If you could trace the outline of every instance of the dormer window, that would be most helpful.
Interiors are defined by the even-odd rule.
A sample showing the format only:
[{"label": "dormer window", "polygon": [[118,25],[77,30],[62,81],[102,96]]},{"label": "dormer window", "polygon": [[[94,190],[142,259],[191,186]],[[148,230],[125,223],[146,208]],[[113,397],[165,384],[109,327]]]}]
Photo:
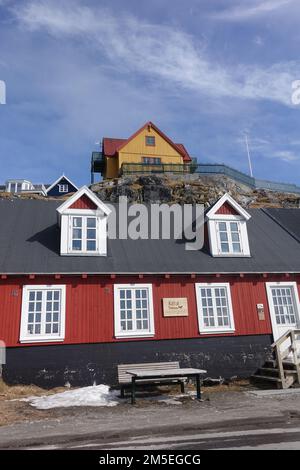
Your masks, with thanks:
[{"label": "dormer window", "polygon": [[222,221],[217,223],[217,228],[219,245],[219,249],[222,254],[238,254],[242,253],[240,229],[240,225],[238,221]]},{"label": "dormer window", "polygon": [[97,252],[97,239],[98,241],[97,232],[97,217],[81,217],[75,216],[71,218],[71,232],[70,237],[71,247],[71,251],[78,252]]},{"label": "dormer window", "polygon": [[86,187],[83,187],[66,201],[57,209],[59,216],[59,221],[61,233],[61,244],[60,251],[61,255],[84,256],[105,256],[107,252],[107,218],[110,213],[110,209],[98,199],[96,195]]},{"label": "dormer window", "polygon": [[250,251],[248,239],[247,222],[251,217],[229,194],[225,194],[208,212],[206,215],[209,237],[211,256],[230,257],[250,257]]}]

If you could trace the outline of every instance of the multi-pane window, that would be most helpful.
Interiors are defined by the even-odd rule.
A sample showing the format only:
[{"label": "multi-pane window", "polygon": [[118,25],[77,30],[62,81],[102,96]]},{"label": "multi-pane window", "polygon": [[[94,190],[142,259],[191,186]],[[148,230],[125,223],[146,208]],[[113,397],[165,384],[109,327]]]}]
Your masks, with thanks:
[{"label": "multi-pane window", "polygon": [[23,293],[21,332],[21,341],[63,339],[64,333],[65,301],[65,286],[54,286],[50,287],[44,286],[24,286]]},{"label": "multi-pane window", "polygon": [[292,286],[287,286],[285,287],[275,287],[271,288],[271,291],[276,321],[277,325],[292,325],[296,323],[296,312],[294,291]]},{"label": "multi-pane window", "polygon": [[82,217],[73,217],[72,220],[72,250],[75,251],[82,251],[82,240],[83,236],[82,229]]},{"label": "multi-pane window", "polygon": [[71,244],[71,251],[78,252],[95,252],[97,249],[97,221],[96,217],[77,217],[72,217]]},{"label": "multi-pane window", "polygon": [[230,288],[228,284],[216,284],[212,285],[206,284],[196,284],[197,301],[198,313],[200,332],[213,332],[234,331],[234,325],[230,293]]},{"label": "multi-pane window", "polygon": [[46,308],[45,331],[46,334],[59,334],[60,316],[60,297],[61,295],[60,290],[50,290],[46,292]]},{"label": "multi-pane window", "polygon": [[146,145],[149,146],[155,146],[155,136],[146,136],[145,139]]},{"label": "multi-pane window", "polygon": [[142,157],[142,160],[144,164],[152,164],[157,165],[161,164],[161,158],[159,157]]},{"label": "multi-pane window", "polygon": [[126,285],[115,285],[115,330],[116,336],[140,336],[149,335],[154,334],[152,297],[152,290],[151,285],[138,285],[134,286]]},{"label": "multi-pane window", "polygon": [[67,193],[68,191],[68,184],[60,184],[58,185],[59,189],[59,192],[62,193]]},{"label": "multi-pane window", "polygon": [[27,320],[28,320],[28,328],[27,330],[29,334],[41,334],[41,325],[42,303],[42,291],[33,291],[29,292]]},{"label": "multi-pane window", "polygon": [[240,232],[240,227],[238,222],[234,221],[223,221],[217,222],[217,226],[219,241],[219,249],[222,254],[238,254],[242,253],[241,239]]}]

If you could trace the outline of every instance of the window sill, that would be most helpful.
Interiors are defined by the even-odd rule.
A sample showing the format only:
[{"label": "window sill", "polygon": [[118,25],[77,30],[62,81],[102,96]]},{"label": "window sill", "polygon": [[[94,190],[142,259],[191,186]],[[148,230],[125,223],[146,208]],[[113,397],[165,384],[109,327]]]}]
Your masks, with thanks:
[{"label": "window sill", "polygon": [[63,342],[65,338],[63,337],[57,338],[59,337],[52,338],[54,337],[44,337],[40,338],[34,337],[36,338],[20,338],[20,343],[40,343],[59,342]]},{"label": "window sill", "polygon": [[84,257],[94,257],[107,256],[107,253],[97,251],[93,252],[80,252],[77,251],[73,252],[61,252],[60,255],[63,256],[67,256]]},{"label": "window sill", "polygon": [[225,334],[228,333],[235,333],[235,329],[221,330],[217,330],[213,329],[215,330],[204,330],[198,332],[202,335],[208,334],[211,335]]},{"label": "window sill", "polygon": [[154,337],[154,333],[146,333],[144,334],[119,334],[115,335],[115,338],[118,339],[129,338],[127,339],[134,338],[145,338]]},{"label": "window sill", "polygon": [[236,254],[230,253],[226,254],[220,253],[222,254],[218,253],[216,254],[212,254],[213,258],[214,257],[228,258],[226,257],[234,258],[251,258],[251,255],[249,254]]}]

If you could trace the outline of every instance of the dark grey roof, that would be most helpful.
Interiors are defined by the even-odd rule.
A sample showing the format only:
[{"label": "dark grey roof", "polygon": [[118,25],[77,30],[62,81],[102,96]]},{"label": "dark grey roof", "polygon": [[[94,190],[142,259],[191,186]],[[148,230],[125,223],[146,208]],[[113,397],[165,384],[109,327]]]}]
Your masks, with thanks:
[{"label": "dark grey roof", "polygon": [[251,258],[214,258],[204,249],[200,251],[186,251],[183,241],[165,240],[108,240],[108,255],[104,257],[60,256],[59,252],[60,236],[57,220],[56,209],[62,201],[48,200],[15,200],[0,200],[0,273],[18,274],[23,273],[201,273],[300,272],[300,244],[265,212],[259,209],[248,210],[252,217],[248,222],[248,231],[251,254]]},{"label": "dark grey roof", "polygon": [[276,209],[266,209],[265,212],[271,217],[275,220],[291,234],[295,238],[300,242],[300,209],[285,209],[280,208]]}]

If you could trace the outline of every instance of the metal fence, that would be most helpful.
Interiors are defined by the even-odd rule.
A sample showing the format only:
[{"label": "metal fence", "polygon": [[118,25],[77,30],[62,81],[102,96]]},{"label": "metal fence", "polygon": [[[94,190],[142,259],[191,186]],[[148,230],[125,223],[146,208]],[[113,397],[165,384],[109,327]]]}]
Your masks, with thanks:
[{"label": "metal fence", "polygon": [[266,180],[255,179],[255,184],[257,189],[264,189],[282,192],[286,192],[299,193],[300,195],[300,187],[294,184],[275,182],[273,182]]},{"label": "metal fence", "polygon": [[123,163],[121,170],[121,174],[163,173],[184,174],[205,174],[209,175],[216,174],[228,176],[235,181],[246,185],[254,189],[262,189],[281,192],[292,193],[296,193],[300,194],[300,187],[295,184],[284,183],[280,182],[274,182],[267,180],[257,179],[223,164],[197,163],[194,158],[192,164],[154,164],[132,163]]},{"label": "metal fence", "polygon": [[195,172],[202,174],[222,174],[227,176],[235,180],[243,183],[251,187],[255,188],[255,180],[254,178],[234,169],[223,164],[198,164]]},{"label": "metal fence", "polygon": [[196,173],[203,174],[223,174],[235,180],[253,188],[258,189],[262,189],[281,192],[285,192],[300,193],[300,187],[295,184],[284,183],[280,182],[273,182],[268,180],[258,179],[252,177],[248,175],[223,164],[198,164],[197,166]]}]

